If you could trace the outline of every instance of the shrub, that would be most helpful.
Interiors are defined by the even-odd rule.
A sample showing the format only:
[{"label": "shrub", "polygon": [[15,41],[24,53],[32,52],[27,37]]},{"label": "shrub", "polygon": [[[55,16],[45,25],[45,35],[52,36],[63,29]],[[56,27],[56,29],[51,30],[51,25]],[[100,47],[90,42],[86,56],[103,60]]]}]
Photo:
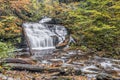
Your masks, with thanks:
[{"label": "shrub", "polygon": [[[1,42],[0,43],[0,59],[7,57],[12,56],[12,54],[10,54],[10,52],[12,52],[14,48],[9,44]],[[8,53],[8,52],[9,52],[9,53]]]}]

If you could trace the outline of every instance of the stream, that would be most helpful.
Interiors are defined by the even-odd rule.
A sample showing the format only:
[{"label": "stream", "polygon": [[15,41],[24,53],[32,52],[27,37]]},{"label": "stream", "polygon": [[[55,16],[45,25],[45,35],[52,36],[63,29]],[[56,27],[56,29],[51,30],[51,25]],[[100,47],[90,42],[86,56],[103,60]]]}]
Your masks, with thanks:
[{"label": "stream", "polygon": [[[110,75],[118,80],[120,79],[120,60],[113,59],[101,57],[91,55],[87,55],[82,52],[83,51],[77,50],[70,50],[66,51],[58,50],[42,50],[38,52],[36,50],[33,56],[31,56],[32,59],[37,60],[39,65],[49,66],[54,65],[57,67],[63,68],[76,70],[81,71],[80,75],[82,75],[86,76],[90,79],[94,78],[99,74]],[[19,52],[19,54],[17,51],[17,55],[18,53],[19,55],[24,53],[23,52]],[[25,53],[23,54],[28,54],[30,53],[27,52]],[[40,53],[41,51],[41,55]]]}]

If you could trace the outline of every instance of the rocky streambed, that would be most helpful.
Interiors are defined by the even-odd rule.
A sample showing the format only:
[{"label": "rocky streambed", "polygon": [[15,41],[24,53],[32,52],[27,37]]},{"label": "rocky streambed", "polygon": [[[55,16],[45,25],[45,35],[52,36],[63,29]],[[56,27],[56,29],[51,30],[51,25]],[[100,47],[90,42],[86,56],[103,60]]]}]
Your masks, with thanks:
[{"label": "rocky streambed", "polygon": [[[85,78],[85,80],[96,80],[94,79],[101,80],[120,80],[120,60],[111,59],[102,57],[95,56],[94,53],[85,53],[79,50],[67,50],[69,51],[58,50],[52,51],[54,50],[49,50],[45,51],[43,49],[40,53],[40,51],[33,51],[35,52],[33,56],[30,56],[24,57],[30,53],[26,52],[20,52],[14,53],[17,55],[16,58],[10,58],[5,60],[5,62],[15,70],[25,70],[33,72],[38,72],[42,74],[48,73],[46,74],[52,74],[51,76],[70,76],[74,77],[77,76],[84,76]],[[74,79],[77,80],[84,80],[82,79]],[[45,79],[39,79],[42,80],[47,80]],[[54,79],[47,79],[49,80],[53,80]],[[56,79],[54,80],[59,80],[60,79]]]}]

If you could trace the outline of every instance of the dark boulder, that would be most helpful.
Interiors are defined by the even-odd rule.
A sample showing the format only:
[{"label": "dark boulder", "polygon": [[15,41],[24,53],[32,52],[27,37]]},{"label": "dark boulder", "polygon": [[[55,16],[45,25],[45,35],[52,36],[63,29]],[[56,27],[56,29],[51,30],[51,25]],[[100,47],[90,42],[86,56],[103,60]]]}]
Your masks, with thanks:
[{"label": "dark boulder", "polygon": [[63,22],[58,19],[52,18],[51,18],[44,16],[46,17],[41,18],[41,21],[40,19],[39,23],[50,24],[61,24]]},{"label": "dark boulder", "polygon": [[103,73],[97,75],[96,80],[115,80],[111,75]]}]

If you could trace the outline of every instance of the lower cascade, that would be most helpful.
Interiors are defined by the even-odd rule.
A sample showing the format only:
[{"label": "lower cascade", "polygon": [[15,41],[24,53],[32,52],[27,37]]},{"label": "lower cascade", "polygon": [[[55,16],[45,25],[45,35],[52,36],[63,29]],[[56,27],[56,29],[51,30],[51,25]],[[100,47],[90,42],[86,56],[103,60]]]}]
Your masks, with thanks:
[{"label": "lower cascade", "polygon": [[53,48],[54,50],[55,46],[56,45],[62,43],[65,39],[68,34],[68,33],[65,27],[60,25],[46,24],[44,23],[50,21],[50,18],[43,18],[43,19],[38,22],[40,23],[25,23],[23,24],[24,30],[26,34],[26,36],[29,42],[29,46],[30,45],[32,49],[49,49]]}]

